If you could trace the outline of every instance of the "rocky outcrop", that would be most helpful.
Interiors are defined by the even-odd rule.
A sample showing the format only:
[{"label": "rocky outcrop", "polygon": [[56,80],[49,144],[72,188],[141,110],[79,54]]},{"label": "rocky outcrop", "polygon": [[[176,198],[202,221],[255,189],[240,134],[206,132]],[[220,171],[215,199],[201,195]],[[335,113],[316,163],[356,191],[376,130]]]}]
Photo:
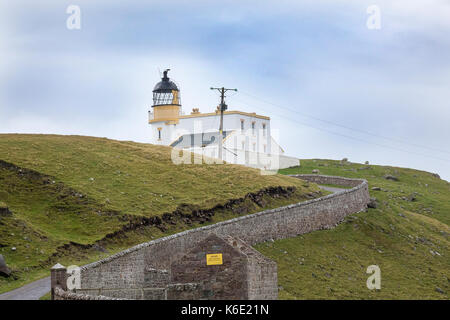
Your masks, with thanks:
[{"label": "rocky outcrop", "polygon": [[0,276],[7,277],[9,277],[11,275],[11,271],[10,270],[6,264],[6,263],[3,256],[0,253]]},{"label": "rocky outcrop", "polygon": [[0,217],[3,216],[11,216],[12,214],[8,207],[6,205],[2,205],[0,202]]},{"label": "rocky outcrop", "polygon": [[399,180],[396,176],[390,175],[385,175],[384,177],[386,180],[399,181]]}]

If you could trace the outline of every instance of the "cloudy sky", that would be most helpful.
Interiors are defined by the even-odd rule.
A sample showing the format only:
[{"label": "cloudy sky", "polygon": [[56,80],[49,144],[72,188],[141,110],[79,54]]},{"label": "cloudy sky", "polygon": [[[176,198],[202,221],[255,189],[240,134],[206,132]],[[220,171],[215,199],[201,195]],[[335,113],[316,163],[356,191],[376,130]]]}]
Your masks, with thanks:
[{"label": "cloudy sky", "polygon": [[[416,168],[438,173],[450,181],[450,0],[377,0],[245,1],[162,1],[70,0],[12,1],[0,0],[0,132],[80,134],[144,142],[150,141],[150,129],[147,123],[147,111],[151,104],[152,88],[159,79],[159,70],[171,68],[170,76],[180,85],[184,112],[198,106],[202,112],[214,111],[219,99],[208,87],[215,86],[237,87],[240,91],[228,99],[229,109],[261,113],[272,117],[272,128],[280,131],[280,142],[287,154],[304,158],[322,158],[341,159]],[[81,8],[81,30],[70,30],[66,27],[67,9],[72,4]],[[367,8],[374,4],[380,9],[381,29],[369,29]]]}]

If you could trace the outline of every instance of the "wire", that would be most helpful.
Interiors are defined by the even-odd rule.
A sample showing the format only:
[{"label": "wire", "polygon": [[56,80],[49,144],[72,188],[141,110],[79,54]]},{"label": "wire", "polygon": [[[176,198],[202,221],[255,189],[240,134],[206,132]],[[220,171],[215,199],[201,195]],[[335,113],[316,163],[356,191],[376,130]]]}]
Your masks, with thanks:
[{"label": "wire", "polygon": [[[285,116],[277,114],[277,116],[284,118],[294,123],[313,128],[317,130],[320,130],[331,134],[336,135],[350,139],[355,140],[366,143],[376,145],[380,147],[386,148],[411,154],[417,155],[421,156],[435,159],[447,162],[450,162],[450,160],[448,159],[441,158],[423,154],[410,151],[398,148],[385,145],[373,142],[358,138],[339,133],[318,127],[306,124]],[[240,99],[235,99],[242,102],[247,105],[247,106],[252,107],[245,102]],[[264,111],[268,111],[267,109],[263,109]]]},{"label": "wire", "polygon": [[354,131],[388,140],[410,145],[412,146],[426,149],[440,152],[450,154],[450,152],[445,150],[440,149],[422,145],[411,143],[403,139],[388,137],[373,133],[363,130],[350,127],[334,122],[327,120],[322,119],[308,114],[302,113],[292,109],[278,105],[257,97],[251,94],[241,91],[240,92],[250,97],[260,101],[264,103],[272,105],[278,108],[284,109],[315,120],[330,124],[344,128],[348,130]]}]

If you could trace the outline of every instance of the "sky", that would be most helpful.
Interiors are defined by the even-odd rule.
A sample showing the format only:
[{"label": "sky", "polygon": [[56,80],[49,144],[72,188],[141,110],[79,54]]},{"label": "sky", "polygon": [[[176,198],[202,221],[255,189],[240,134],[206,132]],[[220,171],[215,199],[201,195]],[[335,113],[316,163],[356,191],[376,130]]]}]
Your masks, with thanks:
[{"label": "sky", "polygon": [[[271,130],[278,130],[280,144],[288,155],[304,158],[348,159],[352,161],[414,168],[437,173],[446,180],[450,179],[450,0],[349,1],[333,0],[289,1],[285,0],[233,1],[164,1],[70,0],[12,1],[0,0],[0,133],[45,133],[86,135],[150,143],[150,128],[147,122],[147,113],[152,103],[152,90],[164,69],[170,68],[169,76],[179,85],[184,113],[198,107],[201,112],[213,112],[219,101],[217,93],[210,90],[211,86],[237,88],[238,92],[227,97],[228,108],[271,116]],[[80,7],[80,29],[67,29],[67,9],[72,4]],[[368,28],[367,23],[374,13],[367,8],[374,5],[379,9],[379,29]]]}]

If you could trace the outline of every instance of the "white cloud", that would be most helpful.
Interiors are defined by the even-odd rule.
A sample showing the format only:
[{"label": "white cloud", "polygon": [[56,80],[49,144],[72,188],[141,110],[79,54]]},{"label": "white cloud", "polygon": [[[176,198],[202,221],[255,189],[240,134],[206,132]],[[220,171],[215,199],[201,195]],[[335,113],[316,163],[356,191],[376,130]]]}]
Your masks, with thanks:
[{"label": "white cloud", "polygon": [[[209,90],[210,86],[234,86],[263,98],[326,119],[389,136],[405,136],[415,142],[446,147],[450,133],[447,125],[450,115],[447,104],[450,99],[447,87],[450,80],[450,58],[444,55],[449,47],[450,7],[448,2],[436,0],[362,1],[327,0],[289,1],[227,1],[222,5],[209,1],[153,1],[144,4],[140,1],[78,1],[82,11],[82,29],[80,33],[71,33],[65,29],[66,5],[57,0],[0,2],[0,82],[2,91],[15,73],[13,92],[0,91],[0,132],[37,132],[92,135],[121,139],[148,141],[147,109],[151,104],[151,90],[159,79],[157,68],[172,68],[169,74],[180,86],[184,111],[188,114],[194,106],[204,111],[213,111],[219,98]],[[231,107],[268,114],[273,117],[273,126],[283,129],[280,141],[289,154],[305,157],[349,158],[353,160],[393,164],[428,169],[450,177],[449,165],[438,161],[381,148],[299,125],[276,116],[281,115],[304,121],[308,124],[347,134],[351,132],[306,118],[297,118],[289,112],[250,100],[245,105],[245,95],[239,92],[235,99],[229,99]],[[382,30],[374,32],[366,29],[366,7],[372,4],[378,4],[382,11]],[[171,9],[186,13],[170,21],[181,21],[179,25],[169,25],[170,38],[164,40],[164,26],[154,23],[159,14],[173,14]],[[32,96],[27,79],[32,77],[49,91],[40,93],[30,106],[19,103],[21,96]],[[146,33],[136,27],[130,16],[138,15],[142,10],[148,31],[162,34],[161,38],[146,37]],[[363,105],[368,98],[373,102],[370,106]],[[226,37],[228,30],[234,30],[231,38]],[[27,67],[18,79],[17,72]],[[10,98],[19,91],[19,97]]]}]

